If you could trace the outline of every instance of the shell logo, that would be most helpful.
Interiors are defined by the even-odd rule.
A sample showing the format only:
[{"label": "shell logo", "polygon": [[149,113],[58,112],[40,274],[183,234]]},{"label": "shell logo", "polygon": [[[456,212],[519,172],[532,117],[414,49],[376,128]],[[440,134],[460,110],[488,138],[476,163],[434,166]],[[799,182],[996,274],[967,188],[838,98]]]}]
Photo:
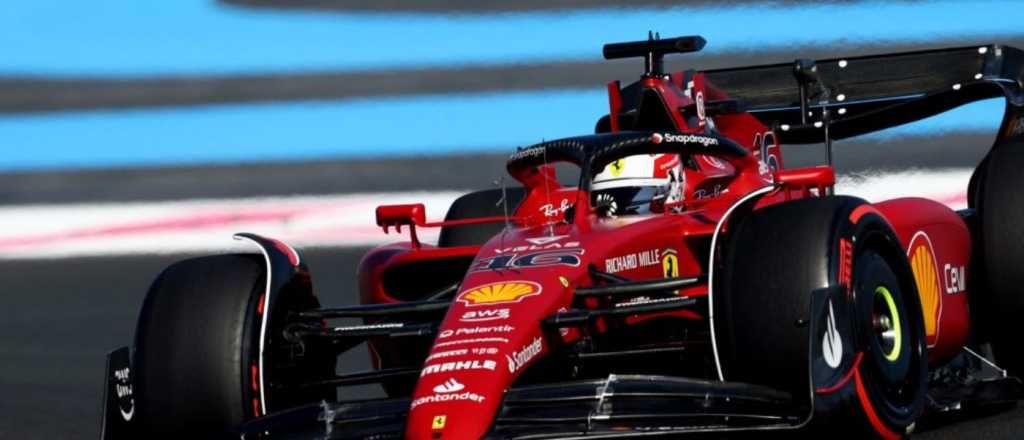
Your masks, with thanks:
[{"label": "shell logo", "polygon": [[926,337],[928,346],[934,346],[938,337],[938,322],[941,315],[942,306],[941,302],[940,287],[933,248],[930,239],[926,233],[919,231],[913,236],[908,251],[908,255],[920,298],[924,319]]},{"label": "shell logo", "polygon": [[476,287],[460,294],[458,300],[470,306],[520,302],[525,297],[539,294],[542,290],[540,285],[536,283],[528,281],[514,281],[512,282],[501,282],[488,284]]}]

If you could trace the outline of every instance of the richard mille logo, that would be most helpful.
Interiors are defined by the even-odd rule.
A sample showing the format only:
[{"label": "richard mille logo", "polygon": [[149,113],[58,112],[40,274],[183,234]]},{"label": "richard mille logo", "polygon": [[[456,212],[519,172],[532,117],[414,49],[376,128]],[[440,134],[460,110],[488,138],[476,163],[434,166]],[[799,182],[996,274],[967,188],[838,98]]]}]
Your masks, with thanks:
[{"label": "richard mille logo", "polygon": [[829,314],[827,318],[826,329],[823,337],[822,346],[822,351],[824,359],[827,365],[834,369],[838,367],[842,360],[842,339],[837,329],[834,314],[833,306],[831,300],[829,300]]}]

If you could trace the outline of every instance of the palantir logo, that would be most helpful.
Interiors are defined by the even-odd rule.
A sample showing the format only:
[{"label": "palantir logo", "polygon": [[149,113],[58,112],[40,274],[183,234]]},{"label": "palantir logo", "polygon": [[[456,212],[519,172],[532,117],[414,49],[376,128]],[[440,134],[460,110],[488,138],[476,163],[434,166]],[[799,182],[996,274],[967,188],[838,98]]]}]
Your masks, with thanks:
[{"label": "palantir logo", "polygon": [[453,378],[449,378],[446,382],[434,387],[433,390],[435,393],[444,394],[457,392],[462,390],[466,387],[457,381]]}]

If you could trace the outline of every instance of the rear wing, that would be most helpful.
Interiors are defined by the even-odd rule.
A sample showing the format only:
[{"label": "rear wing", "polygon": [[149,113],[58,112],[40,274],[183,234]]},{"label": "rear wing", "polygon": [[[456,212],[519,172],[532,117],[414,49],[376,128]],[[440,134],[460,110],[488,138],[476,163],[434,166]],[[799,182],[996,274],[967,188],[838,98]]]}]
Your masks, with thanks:
[{"label": "rear wing", "polygon": [[[781,144],[824,143],[827,129],[829,139],[844,139],[924,119],[970,102],[1003,96],[1007,105],[996,144],[1024,137],[1024,51],[1009,46],[986,45],[869,56],[815,60],[801,60],[791,63],[711,70],[704,72],[710,82],[733,98],[745,102],[750,113],[775,130]],[[798,74],[810,68],[816,72],[813,78]],[[803,119],[804,107],[810,116]],[[803,87],[805,99],[800,98]]]}]

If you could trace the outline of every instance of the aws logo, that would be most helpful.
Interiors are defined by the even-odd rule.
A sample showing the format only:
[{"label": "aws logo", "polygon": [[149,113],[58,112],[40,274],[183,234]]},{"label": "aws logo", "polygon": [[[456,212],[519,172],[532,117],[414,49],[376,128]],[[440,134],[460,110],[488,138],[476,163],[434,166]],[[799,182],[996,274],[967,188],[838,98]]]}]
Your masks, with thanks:
[{"label": "aws logo", "polygon": [[485,305],[518,302],[526,297],[539,294],[542,289],[540,285],[534,282],[526,281],[515,281],[513,282],[501,282],[488,284],[465,291],[459,295],[458,300],[469,306]]},{"label": "aws logo", "polygon": [[942,308],[942,301],[940,291],[940,281],[938,276],[937,265],[932,244],[927,234],[919,230],[913,237],[908,248],[908,255],[920,298],[923,314],[928,347],[934,346],[938,337],[938,322],[941,316]]}]

